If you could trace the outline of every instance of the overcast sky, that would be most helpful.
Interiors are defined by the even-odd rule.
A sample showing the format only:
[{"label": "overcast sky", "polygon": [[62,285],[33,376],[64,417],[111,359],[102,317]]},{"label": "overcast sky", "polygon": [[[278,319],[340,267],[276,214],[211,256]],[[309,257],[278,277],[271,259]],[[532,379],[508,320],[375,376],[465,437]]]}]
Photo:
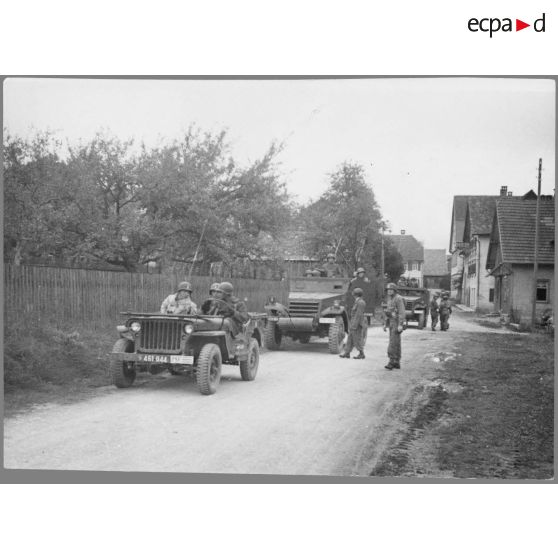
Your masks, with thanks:
[{"label": "overcast sky", "polygon": [[553,193],[554,183],[555,93],[553,80],[423,78],[413,79],[246,81],[11,79],[4,81],[4,125],[10,132],[26,136],[33,129],[53,131],[72,142],[89,139],[102,127],[122,138],[135,138],[153,146],[159,138],[176,139],[192,122],[207,130],[218,131],[226,127],[234,158],[246,163],[261,156],[273,140],[285,143],[279,160],[288,188],[300,203],[317,198],[327,187],[327,175],[345,160],[363,165],[385,218],[390,222],[394,234],[404,229],[430,248],[448,248],[453,195],[498,194],[501,184],[517,195],[536,188],[538,159],[543,158],[542,193]]}]

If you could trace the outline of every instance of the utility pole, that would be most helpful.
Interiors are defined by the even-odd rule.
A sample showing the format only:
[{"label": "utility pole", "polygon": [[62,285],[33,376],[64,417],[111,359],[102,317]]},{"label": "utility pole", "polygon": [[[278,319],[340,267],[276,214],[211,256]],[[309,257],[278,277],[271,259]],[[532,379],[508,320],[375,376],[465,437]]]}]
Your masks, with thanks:
[{"label": "utility pole", "polygon": [[385,257],[384,248],[384,227],[382,227],[381,242],[381,270],[380,275],[381,273],[382,289],[382,293],[384,292],[385,288],[385,265],[384,261]]},{"label": "utility pole", "polygon": [[532,305],[531,327],[534,328],[535,324],[536,316],[537,281],[538,269],[538,256],[539,234],[540,207],[541,185],[542,158],[539,159],[538,176],[538,186],[537,195],[536,216],[535,231],[534,254],[533,290]]}]

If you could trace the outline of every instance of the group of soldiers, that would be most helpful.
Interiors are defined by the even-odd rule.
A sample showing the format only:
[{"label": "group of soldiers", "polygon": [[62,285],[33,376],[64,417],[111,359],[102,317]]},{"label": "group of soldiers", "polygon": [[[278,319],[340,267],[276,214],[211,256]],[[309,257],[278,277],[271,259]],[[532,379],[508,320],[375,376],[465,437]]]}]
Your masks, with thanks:
[{"label": "group of soldiers", "polygon": [[[398,287],[394,282],[386,285],[386,301],[384,312],[383,331],[389,331],[389,339],[387,352],[389,361],[385,366],[386,370],[400,369],[401,351],[401,335],[406,326],[405,305],[402,297],[397,293]],[[355,287],[352,292],[355,300],[351,313],[349,328],[349,333],[344,352],[340,355],[340,358],[350,358],[351,352],[355,347],[359,353],[353,359],[364,359],[364,344],[368,324],[364,314],[366,305],[363,296],[363,290]],[[449,327],[449,317],[452,312],[451,304],[449,300],[449,293],[446,291],[441,294],[441,299],[438,303],[439,293],[435,293],[430,304],[430,311],[432,323],[432,331],[435,331],[439,318],[441,331],[446,331]]]},{"label": "group of soldiers", "polygon": [[312,269],[308,269],[304,272],[305,277],[344,277],[345,275],[342,269],[335,261],[335,255],[331,253],[327,255],[326,262],[319,268]]},{"label": "group of soldiers", "polygon": [[[233,285],[227,281],[220,283],[214,283],[210,286],[209,295],[200,306],[200,314],[206,315],[224,316],[224,327],[234,336],[240,333],[244,324],[248,321],[249,317],[245,303],[233,295]],[[160,314],[179,314],[194,315],[198,314],[198,306],[191,298],[193,290],[189,281],[179,283],[177,291],[165,298],[160,309]]]},{"label": "group of soldiers", "polygon": [[449,328],[449,318],[452,312],[452,308],[449,299],[449,292],[444,291],[441,293],[434,293],[430,302],[431,329],[435,332],[439,320],[440,322],[440,331],[447,331]]}]

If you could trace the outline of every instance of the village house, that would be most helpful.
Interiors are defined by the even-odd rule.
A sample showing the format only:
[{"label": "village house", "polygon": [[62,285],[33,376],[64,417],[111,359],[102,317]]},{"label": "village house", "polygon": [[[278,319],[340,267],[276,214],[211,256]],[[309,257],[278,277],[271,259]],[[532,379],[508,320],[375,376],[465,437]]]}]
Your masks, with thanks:
[{"label": "village house", "polygon": [[450,277],[447,254],[445,249],[424,249],[424,268],[423,273],[424,287],[430,289],[449,290],[450,283],[449,278]]},{"label": "village house", "polygon": [[450,237],[451,271],[451,296],[458,302],[477,310],[489,311],[493,308],[494,292],[494,279],[486,273],[485,268],[496,200],[500,197],[512,196],[512,193],[507,191],[507,186],[502,186],[500,190],[500,196],[454,196]]},{"label": "village house", "polygon": [[[494,303],[494,310],[507,315],[514,323],[530,324],[532,310],[534,287],[534,264],[537,196],[531,191],[522,197],[502,197],[497,200],[489,246],[486,269],[495,280]],[[553,196],[541,196],[540,203],[538,257],[538,269],[536,279],[536,319],[539,319],[543,311],[553,307],[554,279],[554,263],[555,213]]]},{"label": "village house", "polygon": [[403,276],[408,280],[415,278],[420,288],[424,285],[423,275],[424,265],[424,249],[422,244],[412,235],[405,234],[405,230],[401,230],[401,235],[386,235],[393,243],[395,247],[402,257],[404,268]]}]

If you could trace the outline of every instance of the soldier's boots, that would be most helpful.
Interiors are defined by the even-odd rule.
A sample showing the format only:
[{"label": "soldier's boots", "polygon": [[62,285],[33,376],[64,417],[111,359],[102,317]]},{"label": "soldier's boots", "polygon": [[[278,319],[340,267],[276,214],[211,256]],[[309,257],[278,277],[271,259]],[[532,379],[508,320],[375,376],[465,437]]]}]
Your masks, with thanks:
[{"label": "soldier's boots", "polygon": [[361,350],[358,355],[352,358],[355,359],[364,359],[365,357],[364,353]]},{"label": "soldier's boots", "polygon": [[350,355],[347,353],[343,353],[338,356],[341,358],[350,358]]},{"label": "soldier's boots", "polygon": [[389,370],[396,369],[400,369],[400,364],[392,361],[390,361],[385,367],[385,369]]}]

